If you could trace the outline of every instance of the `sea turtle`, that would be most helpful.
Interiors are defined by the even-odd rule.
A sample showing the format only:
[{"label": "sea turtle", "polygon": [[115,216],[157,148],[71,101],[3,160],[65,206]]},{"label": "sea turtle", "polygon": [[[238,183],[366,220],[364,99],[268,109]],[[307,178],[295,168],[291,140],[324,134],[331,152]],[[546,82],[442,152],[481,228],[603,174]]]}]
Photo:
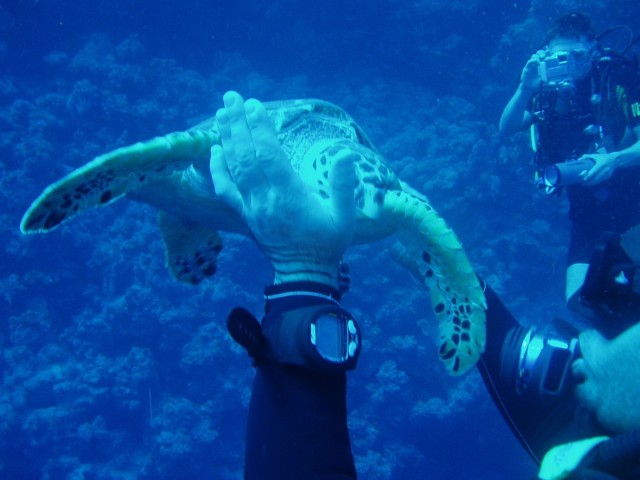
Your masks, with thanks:
[{"label": "sea turtle", "polygon": [[[357,152],[356,175],[358,180],[355,191],[357,218],[353,244],[366,243],[394,235],[397,240],[392,251],[394,257],[428,287],[440,334],[440,357],[452,374],[460,374],[472,368],[485,348],[485,301],[483,291],[455,234],[430,205],[426,197],[402,182],[386,164],[382,156],[363,131],[345,111],[330,103],[315,99],[265,102],[283,148],[300,177],[321,196],[329,196],[327,185],[331,150],[317,148],[329,142],[339,142]],[[121,148],[100,156],[51,185],[35,200],[22,219],[21,230],[24,234],[48,232],[83,211],[109,204],[123,197],[151,205],[160,211],[159,222],[165,244],[167,266],[178,280],[195,284],[215,274],[217,257],[222,249],[221,231],[250,235],[249,230],[239,215],[216,198],[209,170],[210,147],[219,141],[215,117],[185,131],[176,132]]]}]

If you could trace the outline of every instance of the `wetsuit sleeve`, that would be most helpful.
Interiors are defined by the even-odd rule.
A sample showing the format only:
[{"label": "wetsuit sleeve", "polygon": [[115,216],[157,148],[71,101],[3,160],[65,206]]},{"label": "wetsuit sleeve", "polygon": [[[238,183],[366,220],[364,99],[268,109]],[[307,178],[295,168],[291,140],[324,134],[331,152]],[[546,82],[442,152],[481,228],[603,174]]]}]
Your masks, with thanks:
[{"label": "wetsuit sleeve", "polygon": [[[347,423],[346,389],[348,377],[344,371],[328,372],[305,366],[286,364],[271,360],[259,362],[256,369],[249,409],[245,462],[245,480],[296,480],[311,479],[334,480],[353,480],[357,478]],[[334,303],[326,300],[302,296],[294,296],[268,301],[261,328],[268,330],[272,324],[278,322],[286,312],[300,308]]]},{"label": "wetsuit sleeve", "polygon": [[516,437],[534,460],[539,463],[546,452],[554,446],[580,436],[576,431],[580,419],[576,418],[577,406],[572,394],[549,401],[542,401],[538,396],[517,391],[515,375],[523,333],[527,330],[520,325],[491,288],[487,286],[485,293],[488,305],[487,316],[487,347],[478,364],[478,368],[486,387],[498,409]]},{"label": "wetsuit sleeve", "polygon": [[299,480],[303,479],[356,480],[356,474],[347,425],[346,392],[346,373],[326,374],[307,370],[301,367],[270,364],[257,367],[249,412],[245,464],[245,480]]}]

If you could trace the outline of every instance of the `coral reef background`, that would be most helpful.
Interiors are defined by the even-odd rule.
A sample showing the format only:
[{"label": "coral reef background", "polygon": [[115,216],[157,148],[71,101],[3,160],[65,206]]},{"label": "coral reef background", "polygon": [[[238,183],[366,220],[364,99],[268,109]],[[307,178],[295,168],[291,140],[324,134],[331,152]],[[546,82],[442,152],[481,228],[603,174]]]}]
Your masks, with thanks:
[{"label": "coral reef background", "polygon": [[[216,277],[194,288],[175,283],[164,267],[163,249],[152,209],[125,201],[82,216],[45,236],[22,237],[18,228],[21,215],[44,187],[102,152],[171,131],[184,129],[215,113],[223,92],[231,88],[264,100],[315,96],[339,104],[361,124],[401,178],[425,194],[458,234],[478,272],[487,279],[523,323],[544,323],[556,316],[570,318],[562,303],[567,230],[566,200],[547,198],[535,189],[527,133],[504,139],[497,133],[497,121],[530,54],[538,48],[552,19],[572,9],[592,14],[599,30],[640,17],[639,2],[573,1],[532,0],[523,2],[356,0],[294,1],[115,0],[6,2],[0,5],[0,452],[0,477],[15,479],[241,479],[244,435],[252,372],[248,358],[228,337],[223,323],[230,308],[240,304],[260,315],[263,287],[270,279],[269,265],[249,241],[228,235]],[[362,480],[413,479],[493,480],[527,478],[536,470],[502,421],[475,373],[450,379],[437,359],[436,327],[425,290],[390,258],[385,243],[354,248],[347,254],[354,282],[344,304],[362,322],[365,344],[359,367],[349,378],[350,429],[358,468]]]}]

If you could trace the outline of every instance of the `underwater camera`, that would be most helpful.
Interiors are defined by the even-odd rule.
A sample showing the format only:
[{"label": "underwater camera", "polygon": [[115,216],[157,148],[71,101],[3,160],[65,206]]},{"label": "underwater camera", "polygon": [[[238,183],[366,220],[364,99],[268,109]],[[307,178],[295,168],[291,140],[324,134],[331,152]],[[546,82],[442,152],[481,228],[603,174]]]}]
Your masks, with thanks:
[{"label": "underwater camera", "polygon": [[560,84],[568,81],[572,81],[578,78],[584,64],[584,58],[587,52],[577,51],[559,51],[542,59],[538,67],[538,72],[541,79],[544,83],[551,84]]},{"label": "underwater camera", "polygon": [[557,187],[571,185],[583,182],[583,178],[580,174],[586,170],[591,169],[595,163],[592,159],[585,158],[581,160],[571,160],[550,165],[544,169],[543,178],[544,186],[549,187]]},{"label": "underwater camera", "polygon": [[571,66],[572,62],[570,52],[557,52],[556,54],[545,57],[540,63],[538,69],[539,76],[544,83],[557,83],[571,78]]},{"label": "underwater camera", "polygon": [[528,328],[518,327],[511,330],[508,334],[501,353],[501,380],[520,396],[531,396],[541,399],[559,397],[569,391],[572,384],[571,365],[575,359],[581,357],[577,338],[566,340],[560,338],[548,337],[535,332],[535,328]]}]

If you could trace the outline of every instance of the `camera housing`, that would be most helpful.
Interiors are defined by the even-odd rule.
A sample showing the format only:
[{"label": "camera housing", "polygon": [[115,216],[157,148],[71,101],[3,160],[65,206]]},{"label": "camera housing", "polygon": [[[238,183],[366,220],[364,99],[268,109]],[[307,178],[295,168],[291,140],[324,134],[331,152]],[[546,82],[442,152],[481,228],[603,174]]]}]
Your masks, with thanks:
[{"label": "camera housing", "polygon": [[585,50],[571,50],[567,51],[558,51],[544,57],[540,62],[538,66],[538,73],[543,83],[551,85],[557,85],[565,83],[571,83],[583,77],[588,71],[591,65],[591,54]]},{"label": "camera housing", "polygon": [[539,76],[544,83],[559,83],[567,80],[571,78],[571,73],[575,64],[575,60],[571,54],[571,52],[556,52],[555,54],[545,57],[540,63],[538,69]]},{"label": "camera housing", "polygon": [[571,392],[575,381],[571,373],[571,365],[573,361],[581,356],[577,338],[564,339],[559,337],[553,337],[537,333],[535,328],[525,328],[520,326],[510,330],[505,339],[501,353],[501,367],[500,374],[503,385],[519,397],[525,397],[539,401],[552,401]]}]

